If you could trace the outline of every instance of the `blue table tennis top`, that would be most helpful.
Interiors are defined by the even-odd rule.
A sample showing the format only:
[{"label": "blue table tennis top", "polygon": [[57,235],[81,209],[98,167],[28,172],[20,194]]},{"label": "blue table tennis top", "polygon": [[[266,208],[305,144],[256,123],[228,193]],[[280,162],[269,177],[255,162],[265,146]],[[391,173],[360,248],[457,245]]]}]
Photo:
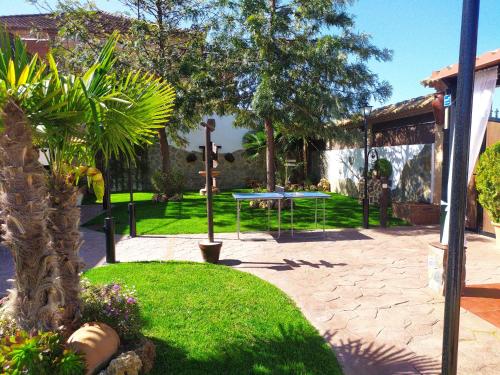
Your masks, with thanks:
[{"label": "blue table tennis top", "polygon": [[286,192],[284,193],[284,197],[288,199],[299,198],[330,198],[330,195],[327,194],[322,192],[306,191],[300,191],[298,192]]},{"label": "blue table tennis top", "polygon": [[266,192],[262,193],[234,193],[232,194],[235,200],[244,200],[265,199],[283,199],[283,194],[279,193],[269,192]]},{"label": "blue table tennis top", "polygon": [[330,198],[330,195],[320,192],[307,192],[294,192],[278,193],[274,192],[252,193],[232,193],[234,199],[239,200],[270,199],[268,200],[277,199],[284,199],[307,198]]}]

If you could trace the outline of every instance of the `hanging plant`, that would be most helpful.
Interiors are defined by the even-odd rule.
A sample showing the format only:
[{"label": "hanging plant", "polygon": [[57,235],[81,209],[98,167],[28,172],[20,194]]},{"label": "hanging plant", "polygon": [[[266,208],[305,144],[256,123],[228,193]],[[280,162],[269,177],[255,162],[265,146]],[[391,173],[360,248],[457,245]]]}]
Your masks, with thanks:
[{"label": "hanging plant", "polygon": [[235,160],[235,158],[233,154],[231,153],[226,153],[224,157],[226,161],[231,162],[229,163],[233,163]]},{"label": "hanging plant", "polygon": [[186,161],[189,163],[195,162],[197,159],[197,157],[195,153],[193,152],[189,152],[191,153],[188,153],[186,157]]}]

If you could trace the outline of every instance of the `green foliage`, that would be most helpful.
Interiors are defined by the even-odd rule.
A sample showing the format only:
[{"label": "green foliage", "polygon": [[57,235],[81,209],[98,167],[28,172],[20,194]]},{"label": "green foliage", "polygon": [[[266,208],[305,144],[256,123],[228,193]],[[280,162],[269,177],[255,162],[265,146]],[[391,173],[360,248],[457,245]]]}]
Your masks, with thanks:
[{"label": "green foliage", "polygon": [[393,170],[392,165],[389,160],[388,160],[384,158],[379,158],[381,159],[377,159],[374,165],[373,169],[377,172],[379,176],[389,178],[392,174]]},{"label": "green foliage", "polygon": [[64,340],[62,336],[54,332],[39,332],[35,334],[30,334],[24,331],[18,331],[14,334],[0,337],[0,361],[2,374],[10,374],[14,375],[23,374],[52,375],[75,375],[84,374],[85,370],[85,364],[83,358],[73,351],[64,347]]},{"label": "green foliage", "polygon": [[157,193],[164,194],[168,197],[172,197],[176,194],[182,194],[184,190],[185,183],[185,179],[184,175],[181,171],[174,168],[171,168],[169,172],[167,173],[161,171],[157,171],[152,174],[151,180],[153,187]]},{"label": "green foliage", "polygon": [[479,202],[488,212],[492,221],[496,223],[500,223],[500,142],[498,142],[487,148],[480,158],[477,166],[476,175],[476,187],[479,193]]},{"label": "green foliage", "polygon": [[117,283],[98,285],[92,285],[85,278],[82,282],[82,299],[83,305],[82,318],[82,322],[103,322],[114,328],[122,340],[131,340],[139,337],[143,325],[143,321],[141,317],[140,306],[137,300],[135,290],[128,288]]}]

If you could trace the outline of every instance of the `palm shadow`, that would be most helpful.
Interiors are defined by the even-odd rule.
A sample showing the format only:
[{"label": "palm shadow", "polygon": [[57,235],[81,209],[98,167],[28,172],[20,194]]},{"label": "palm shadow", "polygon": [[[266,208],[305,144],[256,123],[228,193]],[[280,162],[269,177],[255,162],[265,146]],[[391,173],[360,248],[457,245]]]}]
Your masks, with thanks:
[{"label": "palm shadow", "polygon": [[411,351],[403,348],[399,348],[393,345],[381,344],[377,344],[373,342],[365,342],[360,339],[334,340],[336,333],[328,331],[323,335],[328,342],[332,342],[331,346],[337,355],[338,360],[342,363],[345,373],[354,374],[372,375],[409,374],[441,374],[441,364],[438,360],[421,355],[418,355]]}]

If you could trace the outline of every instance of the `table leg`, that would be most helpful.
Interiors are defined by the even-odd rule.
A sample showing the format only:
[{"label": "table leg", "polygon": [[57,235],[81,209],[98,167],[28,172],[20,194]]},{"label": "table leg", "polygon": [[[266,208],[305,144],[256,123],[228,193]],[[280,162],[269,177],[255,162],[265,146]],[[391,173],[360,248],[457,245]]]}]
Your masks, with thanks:
[{"label": "table leg", "polygon": [[267,217],[268,231],[270,231],[270,207],[272,203],[272,201],[267,201],[267,215],[268,213]]},{"label": "table leg", "polygon": [[315,199],[315,229],[317,229],[317,218],[318,202],[317,204],[318,199],[316,197]]},{"label": "table leg", "polygon": [[238,241],[240,238],[240,200],[237,200],[237,235]]},{"label": "table leg", "polygon": [[280,238],[281,224],[281,199],[278,199],[278,238]]},{"label": "table leg", "polygon": [[326,237],[325,226],[326,217],[325,214],[325,205],[326,199],[323,199],[323,232],[325,235]]},{"label": "table leg", "polygon": [[291,205],[291,232],[292,238],[294,234],[293,225],[293,199],[290,199]]}]

